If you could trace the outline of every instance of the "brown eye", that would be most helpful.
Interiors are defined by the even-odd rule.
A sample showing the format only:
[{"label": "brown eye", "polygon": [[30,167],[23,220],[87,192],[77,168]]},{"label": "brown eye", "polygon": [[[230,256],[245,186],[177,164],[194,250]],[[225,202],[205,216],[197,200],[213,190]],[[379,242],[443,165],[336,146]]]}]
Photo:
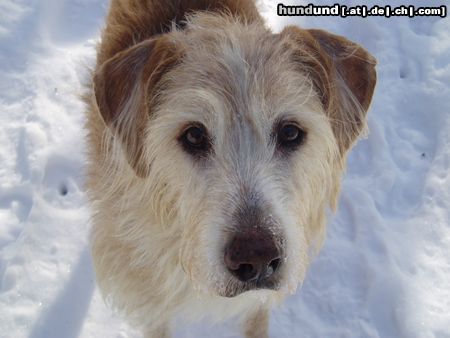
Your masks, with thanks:
[{"label": "brown eye", "polygon": [[293,150],[297,147],[302,144],[306,136],[306,132],[299,127],[293,123],[288,123],[281,126],[278,131],[277,138],[277,142],[279,147],[285,150]]},{"label": "brown eye", "polygon": [[208,135],[204,126],[202,125],[192,125],[186,129],[179,139],[185,151],[193,155],[198,155],[205,154],[210,148],[210,141]]}]

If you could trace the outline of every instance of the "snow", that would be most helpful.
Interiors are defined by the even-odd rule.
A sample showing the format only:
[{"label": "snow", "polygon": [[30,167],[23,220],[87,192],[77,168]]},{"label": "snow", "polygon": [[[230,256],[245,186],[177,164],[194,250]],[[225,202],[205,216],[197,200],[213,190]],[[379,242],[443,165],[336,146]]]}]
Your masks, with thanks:
[{"label": "snow", "polygon": [[[450,20],[437,17],[395,18],[276,17],[276,2],[265,0],[260,7],[275,31],[289,24],[326,29],[345,36],[362,44],[377,57],[379,79],[369,118],[370,135],[358,143],[350,155],[338,211],[330,220],[327,239],[323,250],[313,263],[302,288],[272,313],[270,332],[272,338],[313,337],[450,337]],[[136,338],[139,334],[105,305],[95,286],[88,245],[89,209],[83,192],[84,140],[82,105],[79,98],[88,75],[88,68],[94,64],[96,44],[107,7],[107,0],[1,0],[0,6],[0,337],[60,338],[99,337]],[[234,322],[211,327],[203,322],[175,332],[177,338],[204,337],[229,338],[238,336]],[[367,4],[402,5],[399,0]],[[444,2],[428,1],[427,6],[439,6]],[[347,0],[347,6],[361,4]],[[407,2],[420,6],[421,0]]]}]

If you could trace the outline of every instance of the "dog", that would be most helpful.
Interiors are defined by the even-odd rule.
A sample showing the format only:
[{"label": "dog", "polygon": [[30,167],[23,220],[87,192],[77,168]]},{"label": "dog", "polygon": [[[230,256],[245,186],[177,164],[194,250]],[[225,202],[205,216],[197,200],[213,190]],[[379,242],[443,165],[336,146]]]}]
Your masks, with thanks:
[{"label": "dog", "polygon": [[92,208],[92,252],[97,281],[103,295],[149,338],[168,338],[173,325],[206,317],[213,322],[236,317],[241,323],[246,338],[268,338],[269,310],[298,288],[302,282],[311,259],[320,249],[324,237],[327,210],[336,208],[342,175],[348,152],[366,128],[366,118],[376,82],[376,59],[358,44],[326,31],[288,26],[279,33],[273,33],[265,25],[252,0],[112,0],[97,55],[97,62],[87,97],[88,164],[87,189]]}]

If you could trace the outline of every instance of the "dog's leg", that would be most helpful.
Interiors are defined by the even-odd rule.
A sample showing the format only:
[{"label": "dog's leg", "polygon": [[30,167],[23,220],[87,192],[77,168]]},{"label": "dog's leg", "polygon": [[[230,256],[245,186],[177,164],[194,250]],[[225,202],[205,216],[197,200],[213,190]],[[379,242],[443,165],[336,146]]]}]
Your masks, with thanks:
[{"label": "dog's leg", "polygon": [[144,331],[144,333],[143,338],[171,338],[171,334],[170,332],[169,325],[165,324],[164,324],[155,329],[156,328],[149,329]]},{"label": "dog's leg", "polygon": [[244,333],[246,338],[269,338],[268,334],[269,316],[269,310],[265,307],[260,307],[256,311],[252,313],[245,319],[244,324]]}]

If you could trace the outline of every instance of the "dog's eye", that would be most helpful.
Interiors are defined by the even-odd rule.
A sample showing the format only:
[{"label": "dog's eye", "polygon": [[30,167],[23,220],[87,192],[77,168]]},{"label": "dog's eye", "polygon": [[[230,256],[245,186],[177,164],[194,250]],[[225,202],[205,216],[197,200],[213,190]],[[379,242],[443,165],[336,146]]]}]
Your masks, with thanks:
[{"label": "dog's eye", "polygon": [[185,151],[191,154],[199,154],[204,153],[208,151],[210,147],[210,141],[206,131],[205,127],[201,125],[194,125],[187,128],[181,136],[180,141]]},{"label": "dog's eye", "polygon": [[292,150],[303,143],[306,136],[306,132],[299,127],[293,123],[289,123],[281,126],[278,131],[277,138],[277,142],[279,147],[286,150]]}]

